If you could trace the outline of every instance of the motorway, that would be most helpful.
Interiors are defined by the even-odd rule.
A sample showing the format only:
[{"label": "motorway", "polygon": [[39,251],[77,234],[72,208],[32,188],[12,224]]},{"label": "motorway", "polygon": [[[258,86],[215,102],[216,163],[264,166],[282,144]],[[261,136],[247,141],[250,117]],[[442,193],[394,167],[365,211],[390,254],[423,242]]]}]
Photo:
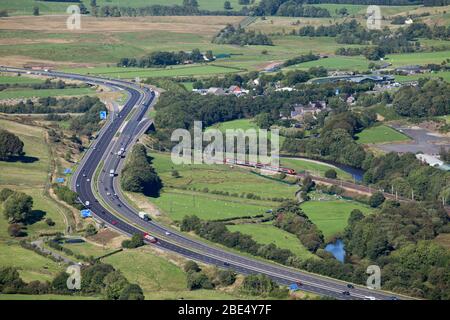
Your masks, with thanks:
[{"label": "motorway", "polygon": [[[351,289],[347,288],[347,283],[322,276],[305,272],[292,268],[235,253],[211,244],[195,239],[176,230],[153,221],[145,221],[139,218],[137,210],[130,205],[119,189],[118,176],[110,177],[110,169],[119,174],[125,160],[117,155],[117,151],[124,147],[126,153],[130,151],[132,147],[151,125],[152,121],[147,117],[148,111],[156,102],[158,93],[146,88],[142,88],[136,84],[123,81],[49,71],[38,71],[4,67],[0,70],[18,73],[38,74],[43,76],[56,77],[77,80],[93,84],[112,87],[116,90],[125,90],[128,94],[128,99],[120,112],[116,110],[111,111],[105,124],[85,154],[72,178],[72,189],[77,192],[82,203],[89,202],[88,208],[101,223],[129,236],[138,233],[146,232],[158,238],[158,242],[152,245],[162,250],[174,252],[187,258],[226,269],[231,269],[242,274],[264,274],[270,277],[282,285],[288,285],[298,282],[302,283],[301,290],[344,300],[382,300],[391,299],[393,294],[356,285]],[[351,295],[342,295],[343,291],[349,291]]]}]

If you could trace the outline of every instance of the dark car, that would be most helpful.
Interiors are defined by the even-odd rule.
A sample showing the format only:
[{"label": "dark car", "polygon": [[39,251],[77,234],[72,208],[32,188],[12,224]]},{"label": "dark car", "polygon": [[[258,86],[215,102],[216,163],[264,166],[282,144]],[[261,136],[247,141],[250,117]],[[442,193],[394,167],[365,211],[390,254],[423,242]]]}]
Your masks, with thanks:
[{"label": "dark car", "polygon": [[351,284],[347,284],[347,288],[352,289],[354,289],[354,286]]},{"label": "dark car", "polygon": [[342,294],[348,296],[350,296],[350,292],[348,291],[343,291]]},{"label": "dark car", "polygon": [[230,265],[228,262],[224,262],[225,267],[226,266],[230,266]]},{"label": "dark car", "polygon": [[399,298],[395,296],[391,296],[390,298],[389,296],[389,300],[401,300]]}]

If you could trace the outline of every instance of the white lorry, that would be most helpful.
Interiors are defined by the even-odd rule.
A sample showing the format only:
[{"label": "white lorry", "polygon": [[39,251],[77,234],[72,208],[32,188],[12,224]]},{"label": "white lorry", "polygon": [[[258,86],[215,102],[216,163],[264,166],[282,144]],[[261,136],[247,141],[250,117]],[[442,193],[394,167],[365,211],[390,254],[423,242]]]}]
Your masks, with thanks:
[{"label": "white lorry", "polygon": [[147,221],[151,220],[149,214],[145,212],[142,211],[138,213],[139,217],[144,220]]},{"label": "white lorry", "polygon": [[114,177],[115,176],[115,172],[114,169],[111,169],[110,172],[110,177]]}]

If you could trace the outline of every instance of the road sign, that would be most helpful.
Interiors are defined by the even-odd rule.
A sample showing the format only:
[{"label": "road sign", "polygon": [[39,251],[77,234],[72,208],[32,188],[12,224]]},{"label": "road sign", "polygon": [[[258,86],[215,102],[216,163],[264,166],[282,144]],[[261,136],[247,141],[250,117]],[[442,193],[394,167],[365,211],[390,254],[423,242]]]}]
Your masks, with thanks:
[{"label": "road sign", "polygon": [[105,111],[100,111],[100,119],[102,120],[106,120],[107,118],[107,112]]},{"label": "road sign", "polygon": [[64,170],[64,174],[71,174],[72,172],[73,171],[69,168],[67,168]]},{"label": "road sign", "polygon": [[300,289],[298,285],[294,283],[295,284],[291,284],[289,287],[289,290],[294,291],[298,291]]},{"label": "road sign", "polygon": [[82,218],[85,218],[92,217],[92,214],[90,210],[88,209],[84,209],[86,210],[81,210],[81,212],[80,213]]},{"label": "road sign", "polygon": [[65,181],[65,179],[63,178],[57,178],[56,181],[58,183],[64,183]]}]

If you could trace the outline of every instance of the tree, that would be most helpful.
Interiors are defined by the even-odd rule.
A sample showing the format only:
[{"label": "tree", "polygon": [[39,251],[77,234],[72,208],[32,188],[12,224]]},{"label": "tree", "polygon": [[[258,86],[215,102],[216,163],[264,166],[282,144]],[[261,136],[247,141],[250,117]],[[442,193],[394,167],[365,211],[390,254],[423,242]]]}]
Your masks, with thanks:
[{"label": "tree", "polygon": [[336,170],[332,169],[328,169],[325,173],[325,177],[329,179],[335,179],[337,178],[337,174]]},{"label": "tree", "polygon": [[10,157],[13,156],[20,156],[24,154],[23,149],[24,145],[22,141],[15,135],[5,130],[1,129],[0,130],[0,160],[6,160]]},{"label": "tree", "polygon": [[8,234],[13,237],[20,237],[24,235],[23,229],[23,225],[22,224],[14,223],[10,225],[9,224],[8,230]]},{"label": "tree", "polygon": [[232,8],[230,1],[225,1],[224,4],[224,9],[227,10],[231,10]]},{"label": "tree", "polygon": [[258,274],[256,275],[250,275],[245,277],[241,287],[241,290],[246,293],[255,296],[268,296],[274,289],[279,286],[271,279],[267,276],[262,274]]},{"label": "tree", "polygon": [[119,300],[144,300],[145,298],[142,288],[139,285],[135,284],[128,284],[122,291],[119,297]]},{"label": "tree", "polygon": [[223,286],[229,286],[235,283],[236,279],[236,273],[231,270],[219,270],[216,277],[219,284]]},{"label": "tree", "polygon": [[118,300],[121,296],[122,293],[125,288],[129,284],[127,280],[122,274],[120,271],[114,271],[110,273],[104,278],[105,289],[104,290],[104,295],[107,300]]},{"label": "tree", "polygon": [[174,169],[173,169],[171,173],[172,177],[176,178],[180,178],[181,177],[178,171]]},{"label": "tree", "polygon": [[274,122],[270,114],[268,113],[259,113],[255,118],[255,123],[262,129],[268,129],[272,126]]},{"label": "tree", "polygon": [[189,272],[187,275],[187,286],[189,290],[204,289],[213,289],[213,285],[208,277],[202,272]]},{"label": "tree", "polygon": [[135,233],[130,240],[124,240],[122,243],[122,247],[124,248],[131,249],[140,247],[144,245],[144,242],[143,235],[138,233]]},{"label": "tree", "polygon": [[33,6],[33,15],[35,16],[39,16],[40,14],[40,12],[39,7],[35,6],[34,8]]},{"label": "tree", "polygon": [[21,192],[15,192],[9,196],[3,204],[4,208],[4,214],[6,218],[13,222],[26,222],[30,217],[32,213],[33,200],[31,196]]},{"label": "tree", "polygon": [[382,192],[376,192],[372,194],[372,195],[369,199],[369,205],[374,208],[376,208],[380,206],[385,200],[385,198]]},{"label": "tree", "polygon": [[201,270],[197,263],[191,260],[190,260],[188,261],[187,261],[183,268],[185,272],[189,273],[190,272],[197,272],[201,271]]},{"label": "tree", "polygon": [[377,47],[370,47],[366,49],[364,53],[365,57],[369,60],[380,60],[381,57],[382,59],[385,55],[384,51],[381,48]]},{"label": "tree", "polygon": [[97,232],[97,230],[93,224],[88,224],[88,226],[86,228],[85,232],[85,236],[92,236],[96,234]]},{"label": "tree", "polygon": [[11,293],[18,293],[20,289],[22,289],[25,285],[25,284],[21,278],[19,273],[16,268],[10,267],[3,267],[1,268],[0,269],[0,292],[6,293],[10,292]]},{"label": "tree", "polygon": [[0,192],[0,202],[4,202],[8,197],[14,193],[14,191],[8,188],[3,188]]},{"label": "tree", "polygon": [[198,6],[198,1],[196,0],[183,0],[183,6],[186,7],[192,7],[197,8]]},{"label": "tree", "polygon": [[355,210],[352,210],[348,219],[348,225],[352,225],[358,221],[362,220],[364,217],[364,216],[363,212],[358,209],[353,209]]}]

